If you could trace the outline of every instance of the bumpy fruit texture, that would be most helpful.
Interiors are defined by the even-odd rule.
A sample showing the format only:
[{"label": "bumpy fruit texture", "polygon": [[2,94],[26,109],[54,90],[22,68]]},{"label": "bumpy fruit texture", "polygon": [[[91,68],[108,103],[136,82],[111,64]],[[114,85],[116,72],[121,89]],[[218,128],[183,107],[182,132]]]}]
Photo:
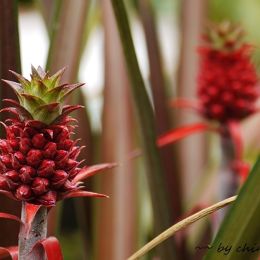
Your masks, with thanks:
[{"label": "bumpy fruit texture", "polygon": [[250,59],[251,47],[241,42],[242,32],[239,27],[235,27],[228,23],[224,23],[217,27],[211,28],[205,39],[205,45],[200,48],[200,63],[198,79],[198,94],[202,109],[202,112],[206,118],[215,120],[223,123],[234,120],[238,121],[246,117],[255,112],[255,102],[259,94],[259,90],[257,86],[257,76],[255,68]]},{"label": "bumpy fruit texture", "polygon": [[59,82],[63,69],[51,77],[40,68],[36,69],[32,68],[31,81],[29,81],[20,75],[13,72],[20,83],[4,81],[14,89],[21,104],[13,100],[4,100],[11,106],[1,110],[14,114],[15,118],[5,120],[2,124],[6,131],[6,139],[0,140],[0,189],[10,193],[15,199],[41,205],[54,205],[57,200],[61,199],[68,193],[79,189],[79,183],[72,181],[81,170],[79,166],[81,162],[76,161],[82,147],[78,146],[77,141],[73,141],[71,138],[75,126],[70,123],[76,121],[67,114],[77,109],[81,106],[63,106],[62,102],[67,95],[73,90],[83,84],[78,84],[70,85],[66,84],[60,85]]}]

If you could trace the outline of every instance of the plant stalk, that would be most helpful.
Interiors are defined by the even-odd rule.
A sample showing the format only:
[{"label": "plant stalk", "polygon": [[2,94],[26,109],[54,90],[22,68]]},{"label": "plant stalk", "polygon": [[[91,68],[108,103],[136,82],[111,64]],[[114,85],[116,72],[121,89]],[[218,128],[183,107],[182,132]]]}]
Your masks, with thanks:
[{"label": "plant stalk", "polygon": [[[230,137],[228,136],[222,135],[221,138],[221,157],[222,155],[221,168],[219,174],[218,195],[217,195],[219,200],[222,200],[235,194],[236,194],[237,189],[239,184],[239,180],[238,177],[232,168],[232,164],[234,161],[235,155],[235,151],[234,144]],[[216,215],[215,223],[213,224],[215,232],[216,231],[217,231],[219,227],[219,226],[227,212],[228,208],[226,208],[217,212]]]},{"label": "plant stalk", "polygon": [[43,250],[33,250],[34,246],[40,241],[47,237],[47,208],[43,206],[38,210],[33,219],[31,223],[28,221],[30,212],[26,208],[26,204],[24,201],[22,204],[21,219],[24,224],[25,225],[21,225],[18,244],[19,248],[19,260],[45,260],[45,254]]}]

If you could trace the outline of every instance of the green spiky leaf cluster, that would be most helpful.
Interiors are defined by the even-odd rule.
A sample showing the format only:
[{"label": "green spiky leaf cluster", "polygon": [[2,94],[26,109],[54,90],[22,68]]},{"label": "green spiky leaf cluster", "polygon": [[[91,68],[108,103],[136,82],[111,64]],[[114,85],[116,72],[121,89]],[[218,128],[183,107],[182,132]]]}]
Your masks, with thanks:
[{"label": "green spiky leaf cluster", "polygon": [[40,121],[46,124],[50,124],[56,120],[60,116],[67,114],[80,107],[81,106],[64,106],[63,104],[66,97],[73,91],[84,84],[80,83],[72,84],[60,84],[61,77],[65,70],[65,68],[58,71],[58,72],[51,76],[46,72],[39,66],[36,70],[32,65],[31,81],[25,78],[21,75],[16,73],[17,72],[9,71],[18,79],[19,83],[7,80],[4,80],[15,92],[19,100],[20,104],[19,104],[14,101],[10,100],[5,100],[14,106],[14,112],[19,113],[19,115],[26,119],[31,119]]},{"label": "green spiky leaf cluster", "polygon": [[240,48],[243,43],[244,32],[241,26],[232,23],[228,21],[224,21],[218,24],[212,24],[208,26],[207,31],[205,37],[206,41],[210,44],[212,48],[219,50],[223,50],[230,51]]}]

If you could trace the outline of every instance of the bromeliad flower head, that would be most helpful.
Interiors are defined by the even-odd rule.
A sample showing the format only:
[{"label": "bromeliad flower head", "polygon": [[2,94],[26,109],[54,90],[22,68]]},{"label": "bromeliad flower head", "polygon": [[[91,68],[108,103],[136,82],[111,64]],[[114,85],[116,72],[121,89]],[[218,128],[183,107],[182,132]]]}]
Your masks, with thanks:
[{"label": "bromeliad flower head", "polygon": [[10,106],[0,110],[14,114],[16,118],[8,118],[5,122],[1,122],[6,131],[6,139],[0,140],[0,191],[17,200],[48,206],[54,205],[56,201],[67,197],[84,196],[104,196],[104,195],[88,192],[81,191],[81,180],[103,169],[113,167],[115,164],[103,164],[93,167],[80,167],[81,162],[77,160],[78,155],[83,147],[77,145],[79,140],[75,141],[71,139],[75,125],[70,124],[77,121],[67,114],[82,107],[78,105],[72,106],[62,104],[67,95],[84,84],[60,84],[60,79],[64,71],[64,69],[51,76],[40,68],[36,69],[32,67],[31,81],[16,73],[12,72],[17,78],[20,83],[4,80],[7,84],[13,88],[20,102],[8,99],[4,100]]},{"label": "bromeliad flower head", "polygon": [[224,22],[218,26],[210,28],[209,32],[205,37],[205,45],[200,48],[200,65],[198,79],[198,94],[203,115],[207,118],[215,120],[221,123],[234,120],[238,121],[246,117],[255,112],[255,102],[259,94],[257,87],[257,76],[255,68],[250,59],[251,47],[242,42],[243,33],[240,27],[234,26],[228,22]]}]

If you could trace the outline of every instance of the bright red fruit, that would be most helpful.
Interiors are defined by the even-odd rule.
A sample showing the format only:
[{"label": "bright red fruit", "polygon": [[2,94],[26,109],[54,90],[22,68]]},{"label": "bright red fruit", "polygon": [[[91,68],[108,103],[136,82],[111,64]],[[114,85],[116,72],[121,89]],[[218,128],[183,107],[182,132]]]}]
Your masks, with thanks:
[{"label": "bright red fruit", "polygon": [[251,61],[251,52],[252,48],[245,44],[241,43],[241,31],[236,27],[234,27],[229,24],[224,23],[218,27],[214,28],[208,33],[205,44],[199,49],[200,58],[200,62],[198,80],[198,95],[203,114],[206,118],[215,120],[221,123],[225,123],[229,121],[238,121],[246,117],[256,111],[255,102],[259,95],[259,90],[257,87],[258,80],[255,68]]}]

